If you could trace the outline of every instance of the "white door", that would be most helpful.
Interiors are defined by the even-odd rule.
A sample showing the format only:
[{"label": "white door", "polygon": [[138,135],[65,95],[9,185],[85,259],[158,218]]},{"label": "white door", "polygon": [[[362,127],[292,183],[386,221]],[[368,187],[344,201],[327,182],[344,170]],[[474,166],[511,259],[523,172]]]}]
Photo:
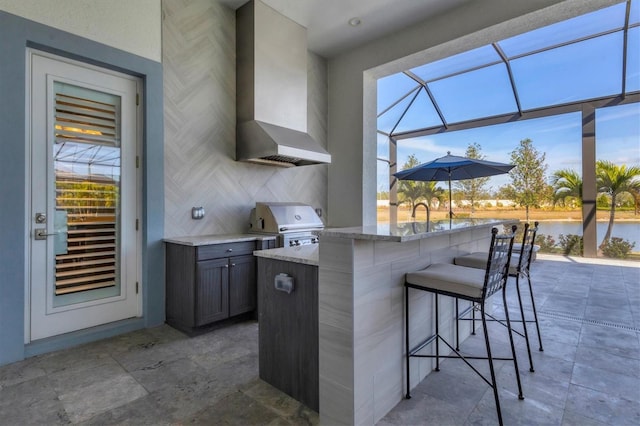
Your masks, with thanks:
[{"label": "white door", "polygon": [[139,133],[137,97],[139,81],[135,78],[29,50],[27,66],[30,70],[29,101],[30,171],[29,218],[30,234],[29,273],[26,342],[91,327],[140,315],[140,295],[137,286],[140,260],[137,217],[139,184],[137,147]]}]

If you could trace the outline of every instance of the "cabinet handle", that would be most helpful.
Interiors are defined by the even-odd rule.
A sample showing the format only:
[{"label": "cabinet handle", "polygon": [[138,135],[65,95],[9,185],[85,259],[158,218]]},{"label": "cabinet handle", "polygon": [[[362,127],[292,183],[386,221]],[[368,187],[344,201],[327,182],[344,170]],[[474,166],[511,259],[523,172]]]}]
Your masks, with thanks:
[{"label": "cabinet handle", "polygon": [[233,250],[234,249],[230,248],[225,251],[229,252],[232,252]]},{"label": "cabinet handle", "polygon": [[237,265],[234,263],[232,263],[231,266],[234,267]]},{"label": "cabinet handle", "polygon": [[227,268],[230,266],[227,264],[225,264],[224,267]]}]

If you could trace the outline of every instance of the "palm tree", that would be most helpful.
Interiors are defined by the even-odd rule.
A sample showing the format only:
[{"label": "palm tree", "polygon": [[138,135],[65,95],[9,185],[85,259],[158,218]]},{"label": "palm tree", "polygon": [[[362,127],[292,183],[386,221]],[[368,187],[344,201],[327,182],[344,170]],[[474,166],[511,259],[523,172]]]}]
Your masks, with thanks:
[{"label": "palm tree", "polygon": [[[405,203],[409,203],[412,214],[412,218],[414,218],[416,206],[419,202],[426,201],[424,194],[424,182],[412,181],[398,181],[398,205]],[[420,163],[414,154],[410,154],[401,170],[409,169],[416,166]]]},{"label": "palm tree", "polygon": [[432,205],[434,200],[442,201],[444,193],[443,189],[439,187],[436,187],[436,182],[430,181],[426,182],[422,181],[399,181],[398,192],[399,199],[398,204],[409,203],[412,213],[412,219],[414,216],[416,206],[420,203],[425,203],[430,208]]},{"label": "palm tree", "polygon": [[551,178],[551,181],[553,189],[553,201],[554,205],[560,201],[566,206],[568,198],[570,200],[575,199],[579,205],[581,205],[582,199],[582,192],[583,184],[581,176],[575,171],[571,169],[562,169],[554,172]]},{"label": "palm tree", "polygon": [[424,193],[424,197],[426,201],[426,203],[430,208],[433,207],[435,201],[437,201],[439,206],[443,206],[447,194],[445,190],[441,187],[437,187],[435,181],[429,181],[427,182],[422,182],[425,184],[423,189]]},{"label": "palm tree", "polygon": [[[405,203],[409,204],[412,213],[411,217],[415,219],[415,214],[416,206],[421,203],[426,204],[427,208],[431,207],[434,200],[442,201],[444,195],[444,191],[441,187],[436,187],[436,182],[432,181],[417,181],[403,180],[398,182],[398,205]],[[403,170],[415,167],[420,163],[414,154],[411,154],[403,166]]]},{"label": "palm tree", "polygon": [[424,182],[412,181],[399,181],[398,186],[398,205],[408,203],[412,212],[415,212],[415,206],[420,202],[426,200],[424,196]]},{"label": "palm tree", "polygon": [[599,193],[604,193],[610,196],[611,200],[610,214],[608,227],[601,246],[607,243],[610,238],[614,221],[617,197],[623,193],[628,193],[632,195],[640,190],[640,182],[637,178],[640,174],[640,167],[636,166],[628,167],[624,165],[619,166],[610,161],[598,160],[596,163],[596,184]]}]

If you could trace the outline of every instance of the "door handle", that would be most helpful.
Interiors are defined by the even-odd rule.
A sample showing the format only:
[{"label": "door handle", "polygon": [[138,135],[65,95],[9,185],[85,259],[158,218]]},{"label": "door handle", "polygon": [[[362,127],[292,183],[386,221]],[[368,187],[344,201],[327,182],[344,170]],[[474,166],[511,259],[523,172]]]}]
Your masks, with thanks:
[{"label": "door handle", "polygon": [[49,236],[57,235],[59,233],[57,232],[52,233],[48,233],[47,234],[46,229],[39,228],[41,229],[35,229],[34,232],[34,239],[37,240],[45,240]]}]

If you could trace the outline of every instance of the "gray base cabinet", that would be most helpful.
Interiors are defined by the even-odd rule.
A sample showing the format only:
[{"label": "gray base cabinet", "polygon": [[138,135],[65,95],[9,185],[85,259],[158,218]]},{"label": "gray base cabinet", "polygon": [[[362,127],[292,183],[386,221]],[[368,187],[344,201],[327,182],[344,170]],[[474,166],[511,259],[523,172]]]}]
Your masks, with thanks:
[{"label": "gray base cabinet", "polygon": [[167,243],[166,250],[166,322],[173,327],[188,332],[200,327],[256,310],[257,305],[256,272],[256,263],[253,251],[262,248],[262,242],[244,242],[217,244],[202,246],[191,246]]},{"label": "gray base cabinet", "polygon": [[227,303],[229,291],[229,282],[228,259],[224,258],[212,260],[197,262],[196,266],[195,299],[194,326],[201,326],[225,319],[229,317],[229,304]]},{"label": "gray base cabinet", "polygon": [[[259,342],[259,377],[317,412],[319,408],[318,301],[318,267],[309,265],[258,257],[258,264]],[[289,294],[276,289],[274,285],[274,277],[280,273],[286,273],[295,279],[295,290]]]},{"label": "gray base cabinet", "polygon": [[256,268],[256,260],[253,255],[247,256],[233,257],[229,259],[229,316],[235,316],[244,313],[254,311],[257,305]]}]

